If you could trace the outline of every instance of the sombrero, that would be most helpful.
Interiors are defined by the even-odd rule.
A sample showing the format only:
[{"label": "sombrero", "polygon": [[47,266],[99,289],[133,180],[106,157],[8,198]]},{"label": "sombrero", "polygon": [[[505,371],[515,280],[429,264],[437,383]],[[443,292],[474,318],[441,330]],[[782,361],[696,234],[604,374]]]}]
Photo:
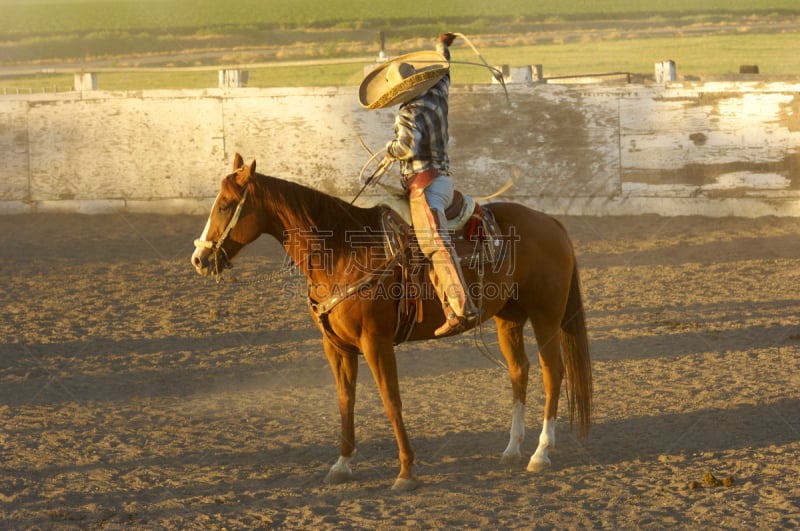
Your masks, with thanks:
[{"label": "sombrero", "polygon": [[420,51],[400,56],[389,62],[384,63],[378,66],[366,75],[359,88],[359,102],[362,107],[369,109],[378,109],[404,103],[424,93],[438,82],[446,73],[449,67],[449,63],[444,56],[434,51]]}]

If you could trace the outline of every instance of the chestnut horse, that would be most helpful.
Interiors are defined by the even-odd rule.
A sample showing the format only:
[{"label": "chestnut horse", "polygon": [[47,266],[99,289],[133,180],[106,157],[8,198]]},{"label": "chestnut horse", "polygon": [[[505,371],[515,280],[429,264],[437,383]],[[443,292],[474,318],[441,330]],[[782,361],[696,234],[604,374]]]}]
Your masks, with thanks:
[{"label": "chestnut horse", "polygon": [[[257,173],[255,160],[248,166],[237,152],[232,173],[225,178],[191,260],[198,274],[218,276],[240,249],[265,232],[280,241],[293,261],[307,276],[311,313],[322,332],[324,350],[336,381],[341,422],[341,455],[325,477],[325,483],[341,483],[353,477],[350,464],[355,452],[354,406],[359,354],[363,354],[374,377],[399,447],[400,473],[392,489],[415,489],[414,454],[403,420],[394,345],[400,303],[395,296],[377,296],[377,290],[402,281],[400,264],[391,259],[375,264],[376,256],[385,256],[381,220],[385,207],[360,208],[305,186]],[[504,464],[521,460],[520,446],[525,436],[524,409],[530,364],[525,350],[523,329],[528,320],[533,324],[545,390],[544,422],[537,449],[528,462],[528,470],[534,471],[550,465],[548,450],[555,446],[555,424],[562,381],[565,377],[570,422],[576,422],[583,437],[589,428],[592,398],[592,376],[578,272],[572,245],[564,227],[551,217],[515,203],[493,203],[483,208],[491,211],[503,235],[502,263],[480,267],[474,263],[462,266],[470,291],[484,293],[482,300],[476,300],[483,310],[482,319],[495,318],[501,352],[507,362],[513,396],[509,442],[501,457]],[[431,289],[422,301],[418,321],[406,340],[432,339],[444,316],[438,299]]]}]

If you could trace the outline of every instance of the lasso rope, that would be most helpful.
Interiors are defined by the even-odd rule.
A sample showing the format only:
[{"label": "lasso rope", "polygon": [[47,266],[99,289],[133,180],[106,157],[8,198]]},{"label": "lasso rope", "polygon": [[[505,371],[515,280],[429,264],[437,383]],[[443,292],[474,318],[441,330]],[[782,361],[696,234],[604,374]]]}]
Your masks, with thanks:
[{"label": "lasso rope", "polygon": [[510,104],[510,100],[504,78],[503,77],[502,71],[488,64],[488,63],[476,47],[472,43],[466,35],[457,32],[453,34],[463,39],[475,53],[481,61],[482,64],[479,64],[467,62],[459,63],[461,64],[481,66],[485,66],[492,74],[495,79],[500,83],[504,91],[508,103]]}]

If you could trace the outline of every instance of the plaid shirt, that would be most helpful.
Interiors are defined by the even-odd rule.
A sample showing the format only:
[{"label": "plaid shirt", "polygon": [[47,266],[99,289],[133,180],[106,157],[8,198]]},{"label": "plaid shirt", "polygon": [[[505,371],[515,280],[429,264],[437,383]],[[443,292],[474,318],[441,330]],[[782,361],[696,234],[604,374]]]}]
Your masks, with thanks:
[{"label": "plaid shirt", "polygon": [[[386,145],[387,152],[391,157],[400,161],[400,170],[403,176],[407,178],[420,172],[434,169],[443,174],[449,174],[448,139],[448,100],[450,81],[449,69],[438,83],[422,95],[401,105],[395,120],[394,130],[395,138]],[[450,56],[448,47],[441,43],[437,43],[437,49],[449,62]]]}]

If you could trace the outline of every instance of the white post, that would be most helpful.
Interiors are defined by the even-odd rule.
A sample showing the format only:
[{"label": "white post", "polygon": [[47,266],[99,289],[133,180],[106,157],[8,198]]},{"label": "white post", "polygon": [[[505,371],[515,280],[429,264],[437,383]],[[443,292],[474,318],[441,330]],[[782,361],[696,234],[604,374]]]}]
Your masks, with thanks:
[{"label": "white post", "polygon": [[[495,68],[502,73],[503,79],[505,83],[532,83],[534,79],[532,65],[527,65],[519,67],[508,67],[510,66],[505,64]],[[541,65],[536,65],[536,80],[540,81],[542,77],[541,69]],[[500,83],[497,79],[493,77],[492,83],[495,84]]]},{"label": "white post", "polygon": [[93,91],[97,90],[97,73],[86,73],[83,72],[79,73],[74,73],[74,91]]},{"label": "white post", "polygon": [[510,80],[511,83],[532,83],[532,67],[528,65],[520,67],[512,67],[511,71]]},{"label": "white post", "polygon": [[218,70],[218,84],[219,88],[240,88],[247,85],[249,74],[248,70],[230,69]]},{"label": "white post", "polygon": [[676,67],[675,62],[671,60],[655,63],[655,83],[666,83],[676,80]]}]

